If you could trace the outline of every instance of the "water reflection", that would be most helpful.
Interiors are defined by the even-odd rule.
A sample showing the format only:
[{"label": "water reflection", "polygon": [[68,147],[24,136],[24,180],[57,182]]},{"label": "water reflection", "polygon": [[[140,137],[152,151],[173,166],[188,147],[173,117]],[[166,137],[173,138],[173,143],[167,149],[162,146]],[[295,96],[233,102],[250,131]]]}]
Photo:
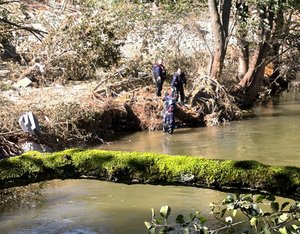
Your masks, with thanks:
[{"label": "water reflection", "polygon": [[45,183],[36,183],[38,184],[33,184],[26,186],[21,187],[11,188],[0,190],[0,214],[4,212],[11,211],[13,211],[17,209],[29,207],[34,207],[42,203],[43,201],[42,191],[44,184]]},{"label": "water reflection", "polygon": [[[186,216],[197,210],[207,219],[207,225],[210,227],[216,227],[219,223],[214,217],[209,214],[210,210],[209,206],[210,202],[220,203],[225,197],[226,193],[219,192],[211,190],[188,187],[162,186],[142,185],[128,185],[81,179],[83,180],[54,180],[43,184],[43,188],[41,192],[43,199],[37,206],[21,206],[16,210],[9,209],[1,212],[0,221],[0,226],[1,234],[48,233],[72,233],[77,234],[81,233],[88,234],[100,233],[119,234],[128,233],[133,234],[148,233],[143,222],[151,220],[151,208],[155,209],[158,219],[161,205],[170,205],[172,209],[171,215],[169,219],[170,223],[175,223],[176,216],[179,214]],[[291,200],[279,198],[277,201],[281,204],[285,201],[291,201]],[[240,216],[234,219],[239,220]]]},{"label": "water reflection", "polygon": [[[162,205],[170,205],[172,208],[172,213],[171,220],[175,221],[175,215],[181,214],[188,215],[191,211],[200,210],[208,216],[209,210],[209,203],[213,201],[219,202],[224,198],[225,194],[208,190],[188,187],[137,185],[134,186],[89,180],[72,180],[60,181],[56,180],[48,183],[43,190],[44,203],[38,207],[23,207],[17,212],[3,212],[0,219],[0,227],[1,233],[146,233],[144,221],[151,221],[151,208],[154,208],[157,213]],[[212,224],[217,222],[212,218],[208,220]]]}]

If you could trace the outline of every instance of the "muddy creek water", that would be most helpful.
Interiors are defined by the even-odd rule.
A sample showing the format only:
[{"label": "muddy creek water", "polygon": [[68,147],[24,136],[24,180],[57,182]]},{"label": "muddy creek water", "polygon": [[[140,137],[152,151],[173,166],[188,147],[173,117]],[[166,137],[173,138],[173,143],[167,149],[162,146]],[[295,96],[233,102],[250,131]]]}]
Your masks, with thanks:
[{"label": "muddy creek water", "polygon": [[[57,180],[43,183],[39,200],[31,200],[20,206],[9,206],[0,212],[0,233],[147,233],[143,221],[150,221],[152,207],[158,212],[161,205],[171,205],[173,215],[171,221],[177,213],[187,214],[198,209],[209,218],[209,223],[217,222],[209,217],[209,202],[220,202],[227,194],[211,190],[186,187],[139,185],[128,185],[90,180],[68,180],[64,181]],[[173,135],[167,135],[162,132],[141,132],[119,136],[107,144],[98,148],[113,150],[158,152],[158,153],[200,156],[210,158],[244,160],[256,160],[264,164],[300,166],[300,134],[300,93],[288,93],[264,107],[260,106],[255,108],[256,117],[251,119],[238,122],[233,122],[227,125],[217,127],[176,129]]]}]

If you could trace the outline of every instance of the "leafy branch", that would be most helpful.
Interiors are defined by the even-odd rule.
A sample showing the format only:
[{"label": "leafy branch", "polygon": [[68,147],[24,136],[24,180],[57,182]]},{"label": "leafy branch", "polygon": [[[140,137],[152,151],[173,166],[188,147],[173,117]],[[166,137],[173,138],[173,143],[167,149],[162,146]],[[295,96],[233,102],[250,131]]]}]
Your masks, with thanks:
[{"label": "leafy branch", "polygon": [[160,212],[161,218],[156,219],[154,210],[152,208],[152,218],[151,222],[145,222],[146,227],[149,231],[149,233],[155,233],[159,230],[159,233],[168,233],[172,231],[176,231],[180,233],[188,233],[215,234],[225,230],[228,233],[258,233],[267,234],[274,233],[289,234],[300,233],[300,204],[297,200],[293,205],[288,201],[283,202],[280,206],[273,195],[229,194],[220,204],[212,203],[210,205],[212,215],[217,219],[220,224],[217,228],[215,227],[211,228],[206,225],[206,218],[200,215],[199,210],[185,217],[181,214],[176,217],[175,224],[169,224],[167,220],[171,212],[171,208],[168,206],[162,206]]}]

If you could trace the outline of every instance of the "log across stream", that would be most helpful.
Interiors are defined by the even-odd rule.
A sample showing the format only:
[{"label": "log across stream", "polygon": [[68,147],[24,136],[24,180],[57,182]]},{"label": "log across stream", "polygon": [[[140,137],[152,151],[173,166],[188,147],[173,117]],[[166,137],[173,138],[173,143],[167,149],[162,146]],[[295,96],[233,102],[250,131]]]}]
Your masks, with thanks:
[{"label": "log across stream", "polygon": [[101,150],[91,150],[71,149],[59,152],[42,154],[38,152],[29,152],[17,157],[8,158],[0,161],[0,189],[32,183],[47,180],[62,179],[88,178],[130,184],[148,184],[177,185],[209,188],[224,191],[239,191],[244,192],[267,193],[295,199],[300,199],[300,168],[287,166],[269,166],[253,161],[217,160],[207,159],[199,157],[187,156],[174,156],[151,153],[111,151]]}]

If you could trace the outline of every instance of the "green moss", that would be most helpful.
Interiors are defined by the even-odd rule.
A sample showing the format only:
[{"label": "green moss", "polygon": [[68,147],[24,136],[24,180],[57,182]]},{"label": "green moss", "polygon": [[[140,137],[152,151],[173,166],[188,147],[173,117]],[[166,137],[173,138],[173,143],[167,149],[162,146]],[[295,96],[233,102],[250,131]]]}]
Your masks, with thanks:
[{"label": "green moss", "polygon": [[99,179],[116,181],[130,183],[133,181],[143,183],[188,185],[221,189],[224,188],[231,188],[236,189],[240,188],[252,190],[261,190],[278,193],[282,196],[292,194],[296,196],[300,196],[299,186],[300,182],[300,169],[293,167],[274,167],[261,164],[255,161],[212,160],[199,157],[185,156],[172,156],[150,153],[126,152],[114,151],[70,149],[60,152],[50,153],[28,152],[20,156],[6,159],[0,161],[0,188],[3,188],[20,184],[21,179],[25,183],[29,183],[46,179],[61,178],[78,178],[82,176],[92,176]]}]

